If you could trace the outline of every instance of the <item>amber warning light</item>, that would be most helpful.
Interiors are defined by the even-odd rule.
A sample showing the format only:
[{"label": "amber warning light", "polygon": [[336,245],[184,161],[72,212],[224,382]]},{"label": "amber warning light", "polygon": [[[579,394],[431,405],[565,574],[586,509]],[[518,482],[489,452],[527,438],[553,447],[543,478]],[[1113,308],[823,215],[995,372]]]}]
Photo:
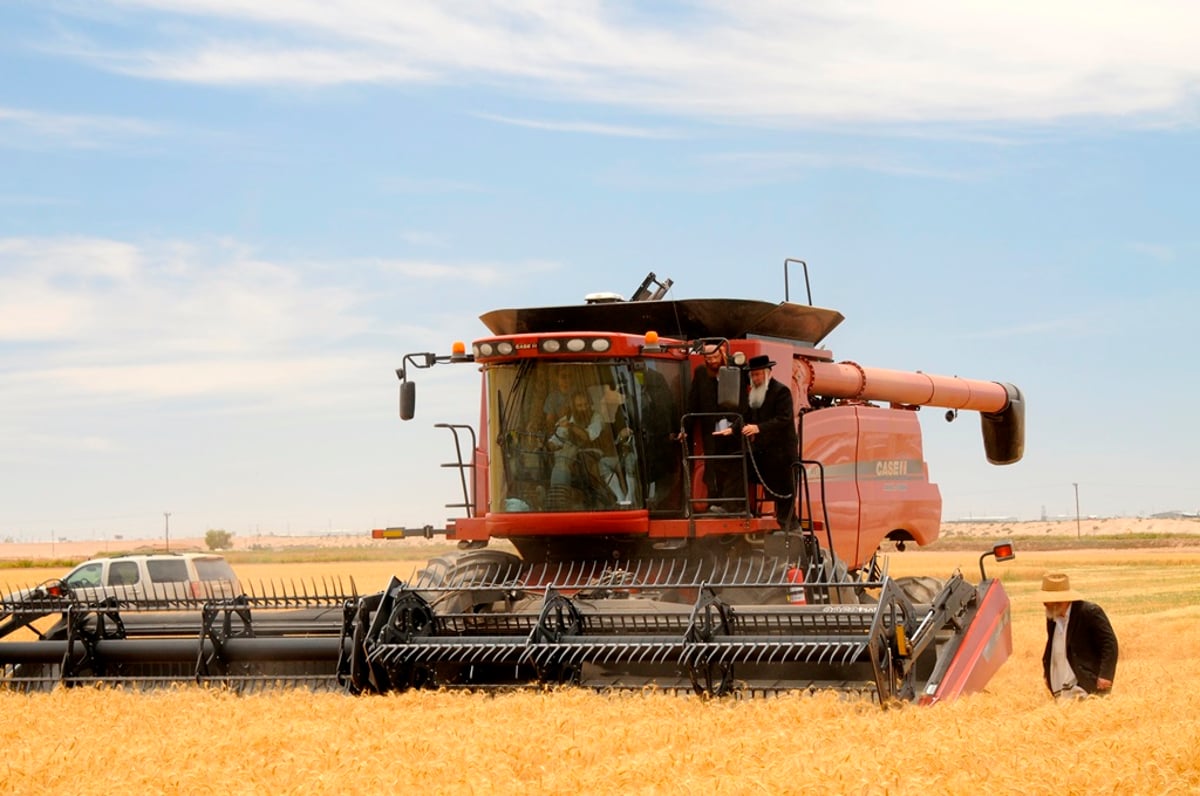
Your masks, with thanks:
[{"label": "amber warning light", "polygon": [[464,341],[453,341],[451,349],[451,361],[460,361],[466,359],[466,347]]},{"label": "amber warning light", "polygon": [[655,331],[650,330],[645,333],[644,338],[643,351],[661,351],[661,347],[659,343],[659,334]]},{"label": "amber warning light", "polygon": [[1005,540],[996,542],[991,550],[982,554],[979,560],[979,565],[982,581],[987,579],[984,563],[985,559],[989,556],[995,557],[998,562],[1008,561],[1015,558],[1015,549],[1012,540]]}]

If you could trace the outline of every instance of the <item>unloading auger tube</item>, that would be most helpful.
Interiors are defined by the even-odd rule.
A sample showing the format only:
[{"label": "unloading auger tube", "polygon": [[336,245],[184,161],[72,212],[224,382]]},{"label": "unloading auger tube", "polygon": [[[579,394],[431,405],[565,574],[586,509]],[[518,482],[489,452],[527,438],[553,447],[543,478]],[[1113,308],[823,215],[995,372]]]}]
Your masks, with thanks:
[{"label": "unloading auger tube", "polygon": [[[426,569],[409,583],[393,578],[384,592],[363,596],[335,588],[311,593],[294,589],[227,600],[178,599],[147,606],[113,600],[84,606],[60,588],[46,588],[0,609],[0,659],[5,687],[24,691],[93,684],[145,688],[192,682],[244,691],[288,686],[375,694],[414,688],[485,689],[571,685],[601,690],[652,689],[714,696],[747,697],[810,689],[837,689],[886,704],[896,700],[934,702],[982,687],[1012,650],[1007,599],[1000,583],[985,576],[983,557],[1012,558],[1012,545],[1005,541],[980,558],[980,584],[973,585],[957,572],[928,603],[912,603],[897,581],[882,573],[878,580],[825,580],[814,566],[803,581],[772,560],[737,560],[699,570],[677,562],[524,564],[492,550],[468,551],[450,573]],[[45,619],[54,624],[36,640],[7,640],[16,630],[36,628]],[[769,603],[768,592],[787,592],[794,602]]]},{"label": "unloading auger tube", "polygon": [[942,407],[949,410],[945,416],[948,421],[955,419],[959,410],[979,411],[987,459],[992,464],[1010,464],[1022,459],[1024,446],[1024,397],[1019,389],[1013,384],[862,366],[850,361],[835,363],[809,359],[797,359],[797,368],[807,369],[808,393],[846,400],[885,401],[898,405]]}]

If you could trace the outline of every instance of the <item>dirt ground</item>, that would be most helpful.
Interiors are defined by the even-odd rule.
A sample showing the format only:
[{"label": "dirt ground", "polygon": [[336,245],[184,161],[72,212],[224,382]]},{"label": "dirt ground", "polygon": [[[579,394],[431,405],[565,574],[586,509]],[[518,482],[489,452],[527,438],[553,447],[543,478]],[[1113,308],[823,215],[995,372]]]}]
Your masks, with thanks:
[{"label": "dirt ground", "polygon": [[[1192,535],[1200,541],[1200,519],[1133,518],[1098,518],[1074,520],[1011,522],[956,522],[943,524],[941,534],[946,540],[958,536],[994,538],[1015,537],[1053,537],[1147,535]],[[82,559],[105,553],[158,550],[163,548],[163,540],[159,538],[28,543],[0,542],[0,560]],[[233,549],[240,550],[298,547],[355,547],[368,548],[394,546],[396,542],[371,540],[369,530],[360,535],[290,536],[275,535],[253,536],[233,536]],[[171,539],[170,549],[177,551],[206,550],[203,537]],[[422,540],[407,540],[406,544],[421,544]]]},{"label": "dirt ground", "polygon": [[941,537],[951,537],[955,535],[993,537],[1017,536],[1024,537],[1071,537],[1141,535],[1200,535],[1200,519],[1167,519],[1132,517],[1084,518],[1077,520],[990,522],[979,523],[967,522],[942,523]]}]

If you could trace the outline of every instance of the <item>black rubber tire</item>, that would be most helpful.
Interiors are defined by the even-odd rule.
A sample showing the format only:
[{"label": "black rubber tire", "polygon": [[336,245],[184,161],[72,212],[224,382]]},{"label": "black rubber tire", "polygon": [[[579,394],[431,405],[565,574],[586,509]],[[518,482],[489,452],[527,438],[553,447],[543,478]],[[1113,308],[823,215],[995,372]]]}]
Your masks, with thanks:
[{"label": "black rubber tire", "polygon": [[913,604],[930,604],[944,586],[944,581],[935,577],[923,576],[907,576],[905,577],[895,578],[893,582],[899,587]]},{"label": "black rubber tire", "polygon": [[[506,551],[487,549],[478,549],[451,553],[431,559],[417,575],[417,591],[423,587],[468,586],[475,580],[494,580],[508,572],[515,572],[522,562],[519,557]],[[484,610],[494,602],[508,595],[498,589],[482,589],[460,588],[455,591],[426,592],[423,596],[431,603],[439,614],[473,612]]]}]

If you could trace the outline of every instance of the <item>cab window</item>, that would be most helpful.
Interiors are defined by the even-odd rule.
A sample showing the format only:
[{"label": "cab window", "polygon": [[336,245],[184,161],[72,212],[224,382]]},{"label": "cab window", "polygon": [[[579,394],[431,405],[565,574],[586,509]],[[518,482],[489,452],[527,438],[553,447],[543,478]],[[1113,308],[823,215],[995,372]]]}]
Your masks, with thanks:
[{"label": "cab window", "polygon": [[684,363],[615,359],[582,361],[524,360],[517,364],[501,364],[488,366],[488,414],[496,431],[489,442],[489,511],[499,513],[649,509],[656,512],[681,506],[678,484],[683,451],[673,438],[679,419]]},{"label": "cab window", "polygon": [[234,581],[236,577],[231,567],[226,560],[218,558],[196,558],[194,562],[198,578],[202,581]]},{"label": "cab window", "polygon": [[103,567],[103,562],[93,562],[82,565],[65,577],[64,581],[69,588],[84,588],[99,587],[102,581]]},{"label": "cab window", "polygon": [[110,564],[107,585],[112,586],[129,586],[137,584],[140,579],[140,575],[137,562],[131,561],[115,561]]},{"label": "cab window", "polygon": [[151,581],[158,583],[172,582],[177,583],[184,583],[189,581],[186,562],[182,559],[174,559],[170,560],[151,560],[146,563]]}]

